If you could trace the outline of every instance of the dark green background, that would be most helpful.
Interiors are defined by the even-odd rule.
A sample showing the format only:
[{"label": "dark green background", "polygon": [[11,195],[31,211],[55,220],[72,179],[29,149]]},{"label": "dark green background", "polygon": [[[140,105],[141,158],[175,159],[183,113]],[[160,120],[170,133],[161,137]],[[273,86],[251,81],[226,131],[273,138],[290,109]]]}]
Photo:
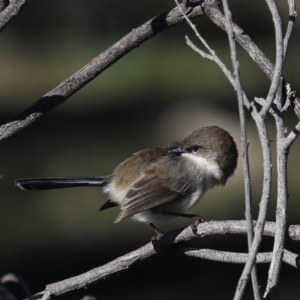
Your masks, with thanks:
[{"label": "dark green background", "polygon": [[[38,192],[24,192],[14,186],[13,179],[28,177],[65,176],[96,176],[109,174],[121,161],[137,150],[154,145],[163,145],[183,137],[195,128],[210,124],[222,126],[231,132],[240,148],[239,126],[236,95],[225,77],[215,64],[203,59],[186,46],[184,36],[188,35],[200,47],[190,28],[185,23],[164,32],[148,41],[127,55],[63,104],[27,130],[14,137],[1,146],[2,197],[0,202],[1,220],[0,275],[10,272],[19,273],[28,281],[34,293],[43,290],[47,284],[77,275],[108,262],[147,243],[153,234],[146,225],[133,222],[129,219],[113,225],[118,208],[103,212],[97,211],[106,199],[101,190],[87,188]],[[18,114],[131,30],[158,14],[174,7],[174,1],[94,1],[90,0],[52,1],[29,0],[24,10],[0,35],[0,115],[2,124]],[[101,299],[199,299],[232,299],[242,269],[241,265],[224,264],[184,257],[175,254],[165,253],[147,261],[134,269],[94,285],[85,290],[65,295],[62,299],[78,299],[87,294],[94,295]],[[192,211],[210,220],[244,219],[242,170],[240,161],[236,174],[225,187],[210,191]],[[274,63],[274,28],[268,9],[264,1],[230,1],[234,20],[246,31]],[[265,97],[269,88],[269,80],[238,46],[243,86],[251,101],[254,96]],[[262,164],[260,148],[252,120],[248,117],[255,219],[261,192]],[[208,18],[202,17],[195,20],[199,31],[230,68],[230,62],[226,34],[214,26]],[[291,152],[289,166],[290,195],[288,221],[294,224],[300,223],[298,197],[298,158],[299,142],[296,141]],[[224,236],[189,242],[200,247],[232,251],[246,251],[247,245],[245,236]],[[295,89],[300,90],[299,75],[300,27],[296,25],[285,70],[285,78],[290,81]],[[295,299],[294,294],[299,293],[299,271],[284,264],[280,282],[279,299]],[[188,220],[175,220],[159,226],[165,232],[189,224]],[[277,0],[285,27],[288,19],[286,2]],[[266,283],[268,265],[258,267],[263,291]],[[274,220],[275,186],[267,220]],[[271,251],[273,238],[265,238],[261,251]],[[297,123],[291,112],[287,119],[289,131]],[[287,248],[299,254],[299,244],[288,242]],[[275,138],[273,120],[269,117],[270,138]],[[245,299],[252,299],[250,287]],[[276,176],[276,161],[274,153],[274,176]]]}]

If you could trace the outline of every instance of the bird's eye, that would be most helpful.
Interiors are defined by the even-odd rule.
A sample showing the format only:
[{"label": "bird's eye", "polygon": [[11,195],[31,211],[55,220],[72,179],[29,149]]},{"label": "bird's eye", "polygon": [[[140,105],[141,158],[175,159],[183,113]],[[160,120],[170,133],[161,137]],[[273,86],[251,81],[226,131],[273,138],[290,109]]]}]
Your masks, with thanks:
[{"label": "bird's eye", "polygon": [[193,153],[195,153],[199,150],[199,146],[193,146],[191,149]]}]

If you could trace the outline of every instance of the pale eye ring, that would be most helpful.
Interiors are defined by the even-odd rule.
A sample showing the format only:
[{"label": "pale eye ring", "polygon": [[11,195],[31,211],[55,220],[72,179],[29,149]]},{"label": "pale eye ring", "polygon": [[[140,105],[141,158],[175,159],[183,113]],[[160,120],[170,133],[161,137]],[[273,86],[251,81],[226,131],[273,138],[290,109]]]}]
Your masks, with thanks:
[{"label": "pale eye ring", "polygon": [[196,153],[199,149],[200,147],[195,145],[195,147],[194,145],[191,149],[193,153]]}]

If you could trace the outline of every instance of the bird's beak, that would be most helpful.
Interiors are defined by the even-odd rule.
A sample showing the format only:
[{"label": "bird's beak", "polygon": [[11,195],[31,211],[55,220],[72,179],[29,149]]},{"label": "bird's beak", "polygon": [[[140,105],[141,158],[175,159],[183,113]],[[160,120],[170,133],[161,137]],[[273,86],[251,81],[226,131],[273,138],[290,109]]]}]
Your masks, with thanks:
[{"label": "bird's beak", "polygon": [[179,147],[178,147],[168,150],[168,153],[175,154],[179,155],[183,153],[186,153],[186,151],[185,151],[181,148]]}]

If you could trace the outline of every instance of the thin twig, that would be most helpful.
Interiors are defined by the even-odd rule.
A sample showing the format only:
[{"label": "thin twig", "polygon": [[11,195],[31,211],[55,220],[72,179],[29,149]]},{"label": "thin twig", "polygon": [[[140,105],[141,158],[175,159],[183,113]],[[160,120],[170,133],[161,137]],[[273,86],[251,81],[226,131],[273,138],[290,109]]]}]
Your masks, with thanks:
[{"label": "thin twig", "polygon": [[[189,256],[202,259],[215,261],[227,263],[233,263],[242,264],[246,263],[248,257],[248,253],[242,253],[222,251],[215,250],[209,249],[199,249],[189,245],[179,244],[175,247],[175,251],[182,253]],[[283,256],[283,261],[291,266],[295,268],[300,268],[299,263],[299,255],[291,252],[285,249]],[[265,253],[258,253],[256,259],[256,263],[270,263],[272,256],[272,252],[267,252]]]},{"label": "thin twig", "polygon": [[0,0],[0,12],[1,12],[8,6],[9,2],[9,0]]},{"label": "thin twig", "polygon": [[[234,88],[235,90],[235,82],[233,77],[231,73],[226,66],[220,59],[216,54],[214,50],[212,50],[203,38],[199,33],[197,30],[197,35],[199,39],[211,54],[208,54],[203,51],[193,44],[193,43],[189,38],[188,36],[185,36],[187,45],[205,59],[208,59],[215,62],[218,65],[225,75]],[[250,104],[248,101],[248,105],[250,108]]]},{"label": "thin twig", "polygon": [[262,233],[264,229],[269,201],[271,192],[272,172],[271,152],[267,132],[266,125],[264,121],[261,117],[257,112],[255,107],[253,104],[253,110],[252,115],[254,118],[258,131],[260,142],[262,147],[263,161],[263,184],[262,195],[259,207],[259,211],[257,225],[255,229],[255,235],[249,252],[249,256],[247,262],[244,267],[243,271],[239,280],[235,295],[233,300],[241,299],[247,283],[251,271],[255,261],[259,246],[261,242],[262,238]]},{"label": "thin twig", "polygon": [[[234,73],[235,82],[238,101],[239,115],[241,131],[241,139],[243,170],[244,178],[245,200],[245,215],[247,223],[247,228],[248,248],[250,252],[250,250],[253,239],[253,230],[252,226],[253,222],[252,213],[251,185],[249,162],[248,144],[245,115],[244,107],[243,92],[240,76],[239,65],[233,31],[232,26],[232,19],[227,0],[223,0],[224,11],[226,20],[226,26],[227,32],[230,48],[231,57]],[[258,280],[256,264],[254,263],[251,273],[253,291],[255,300],[262,299],[259,290],[259,284]]]},{"label": "thin twig", "polygon": [[[273,299],[275,298],[277,291],[276,291],[279,278],[283,255],[286,225],[287,192],[287,149],[282,149],[281,145],[285,138],[285,131],[283,117],[280,113],[275,115],[277,134],[277,197],[276,220],[276,233],[274,241],[272,260],[270,266],[268,274],[268,280],[264,298]],[[281,78],[283,70],[283,63],[284,55],[283,42],[281,18],[280,17],[277,6],[274,0],[266,0],[268,6],[271,13],[275,29],[276,45],[276,60],[274,74],[269,92],[266,101],[266,103],[261,112],[261,116],[265,117],[273,101],[276,94],[277,94],[277,100],[276,102],[281,104],[281,86],[282,82]]]},{"label": "thin twig", "polygon": [[200,34],[196,27],[190,20],[185,13],[177,0],[175,0],[178,9],[187,22],[188,24],[194,32],[196,36],[199,40],[209,52],[211,54],[208,54],[203,51],[194,45],[188,37],[187,35],[186,37],[186,41],[189,46],[195,51],[201,55],[204,58],[214,61],[218,64],[229,80],[233,86],[235,86],[235,82],[230,72],[225,65],[219,58],[216,54],[214,50],[213,51],[205,40]]},{"label": "thin twig", "polygon": [[[274,71],[274,66],[271,62],[265,55],[251,39],[250,36],[245,33],[243,29],[238,26],[237,24],[233,23],[233,28],[234,38],[264,72],[268,77],[270,79],[272,79]],[[214,24],[219,27],[226,32],[226,20],[224,15],[220,9],[216,6],[207,5],[203,8],[205,13]]]},{"label": "thin twig", "polygon": [[282,74],[283,68],[283,39],[282,32],[281,19],[276,5],[274,0],[266,0],[267,3],[271,12],[274,25],[275,29],[276,51],[276,60],[275,67],[273,73],[271,84],[266,100],[265,104],[260,113],[263,119],[265,118],[275,98],[279,85]]},{"label": "thin twig", "polygon": [[[243,95],[244,103],[250,111],[255,121],[257,127],[263,154],[263,167],[264,171],[262,195],[260,203],[260,208],[258,218],[258,223],[255,229],[255,236],[250,250],[250,254],[240,279],[238,285],[236,297],[241,297],[242,293],[237,292],[244,290],[250,274],[254,265],[259,246],[261,242],[263,232],[266,219],[267,212],[269,200],[271,192],[272,173],[271,154],[268,136],[266,126],[264,121],[258,113],[256,108],[253,103],[250,104],[244,92]],[[213,59],[216,63],[221,64],[220,61],[213,50],[210,49],[208,45],[207,46],[205,42],[205,46],[209,51]],[[224,73],[235,88],[235,82],[230,72],[225,67],[227,71]],[[191,24],[190,20],[186,17],[188,23]],[[194,32],[197,28],[193,25]],[[174,1],[178,4],[177,0]],[[223,66],[222,70],[225,68]],[[197,33],[199,36],[201,35]]]},{"label": "thin twig", "polygon": [[277,149],[277,195],[276,218],[276,230],[275,234],[274,243],[271,262],[268,274],[268,281],[266,289],[264,296],[267,299],[274,299],[277,295],[277,286],[279,278],[282,261],[283,260],[285,236],[287,223],[286,219],[287,199],[288,195],[287,186],[287,165],[288,149],[283,148],[282,146],[285,139],[285,130],[283,118],[282,116],[275,114],[276,125],[277,133],[276,143]]},{"label": "thin twig", "polygon": [[[206,46],[207,50],[211,53],[213,53],[213,55],[206,54],[206,53],[194,45],[192,41],[186,36],[186,39],[187,45],[191,47],[191,49],[198,53],[198,54],[204,58],[211,60],[217,64],[223,72],[226,77],[236,91],[235,81],[233,76],[226,66],[209,46],[209,45]],[[245,93],[243,91],[243,98],[245,107],[250,110],[252,109],[251,103],[249,101]],[[198,35],[200,35],[198,31]]]},{"label": "thin twig", "polygon": [[261,230],[256,230],[255,237],[251,248],[249,257],[238,283],[235,294],[234,300],[240,300],[243,294],[253,265],[255,261],[255,259],[261,240],[262,229],[263,229],[266,218],[267,209],[271,191],[272,165],[271,160],[271,153],[266,127],[264,120],[274,100],[280,82],[283,60],[283,56],[281,22],[276,6],[271,4],[271,0],[267,0],[274,20],[276,35],[276,63],[270,89],[264,105],[260,113],[260,118],[257,116],[255,120],[258,130],[263,152],[264,170],[263,190],[258,219],[261,223]]},{"label": "thin twig", "polygon": [[[263,71],[269,79],[272,79],[274,74],[274,66],[271,62],[265,55],[257,46],[251,39],[250,36],[245,33],[237,24],[233,23],[234,38],[249,55],[254,61]],[[205,5],[203,8],[205,15],[209,17],[215,25],[226,31],[226,22],[225,17],[217,5]],[[300,120],[300,100],[294,92],[295,97],[292,99],[293,104],[293,108],[298,119]],[[284,84],[288,84],[287,80],[283,80]]]},{"label": "thin twig", "polygon": [[[184,17],[188,24],[192,29],[194,32],[196,36],[208,51],[211,54],[208,54],[203,51],[194,45],[190,39],[186,35],[186,41],[188,46],[189,46],[196,52],[204,58],[214,61],[220,68],[234,88],[236,91],[236,87],[234,78],[231,73],[226,66],[216,54],[214,50],[210,48],[210,47],[203,37],[201,35],[195,26],[186,15],[179,5],[178,1],[176,0],[175,0],[175,4],[176,3],[178,8]],[[249,109],[251,109],[251,105],[245,93],[243,93],[243,95],[244,105]]]},{"label": "thin twig", "polygon": [[295,22],[296,22],[297,13],[296,10],[296,5],[294,0],[288,0],[289,12],[289,18],[286,32],[283,45],[284,49],[284,63],[285,61],[287,56],[288,46],[289,46],[291,37]]}]

